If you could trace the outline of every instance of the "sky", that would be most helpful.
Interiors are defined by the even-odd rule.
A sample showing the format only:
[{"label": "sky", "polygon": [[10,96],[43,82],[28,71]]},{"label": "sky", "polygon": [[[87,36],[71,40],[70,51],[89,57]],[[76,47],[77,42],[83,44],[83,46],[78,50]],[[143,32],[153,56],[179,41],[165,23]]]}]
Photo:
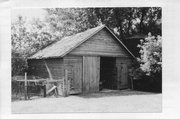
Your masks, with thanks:
[{"label": "sky", "polygon": [[22,9],[12,9],[11,14],[12,21],[13,19],[14,21],[17,17],[18,16],[20,15],[26,17],[30,19],[33,18],[38,18],[42,20],[43,20],[46,14],[46,11],[41,8],[22,8],[24,9],[20,8]]}]

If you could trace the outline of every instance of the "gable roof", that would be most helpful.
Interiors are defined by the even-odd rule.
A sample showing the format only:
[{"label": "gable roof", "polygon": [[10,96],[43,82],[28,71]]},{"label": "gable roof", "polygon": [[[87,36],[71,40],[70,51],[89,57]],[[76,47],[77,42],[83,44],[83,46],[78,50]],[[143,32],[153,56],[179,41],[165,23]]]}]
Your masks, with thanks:
[{"label": "gable roof", "polygon": [[40,59],[51,58],[62,57],[64,56],[80,45],[91,37],[93,36],[97,33],[104,28],[106,28],[119,42],[127,51],[131,56],[135,58],[134,56],[126,47],[114,34],[115,33],[112,33],[110,29],[104,25],[99,26],[85,31],[74,35],[65,37],[58,41],[48,46],[41,50],[40,50],[36,53],[27,59]]}]

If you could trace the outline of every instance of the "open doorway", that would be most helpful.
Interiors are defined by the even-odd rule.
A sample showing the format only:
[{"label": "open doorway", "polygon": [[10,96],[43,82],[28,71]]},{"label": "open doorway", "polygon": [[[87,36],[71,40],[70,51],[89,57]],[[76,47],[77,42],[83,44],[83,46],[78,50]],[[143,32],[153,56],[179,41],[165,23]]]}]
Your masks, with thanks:
[{"label": "open doorway", "polygon": [[117,89],[117,73],[116,62],[116,58],[112,57],[101,57],[100,60],[100,90],[105,89]]}]

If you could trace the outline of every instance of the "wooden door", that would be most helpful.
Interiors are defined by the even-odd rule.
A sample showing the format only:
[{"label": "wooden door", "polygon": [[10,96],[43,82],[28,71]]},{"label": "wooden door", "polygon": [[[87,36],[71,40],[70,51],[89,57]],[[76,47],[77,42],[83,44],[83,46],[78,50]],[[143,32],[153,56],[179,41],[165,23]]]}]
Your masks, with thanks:
[{"label": "wooden door", "polygon": [[128,69],[127,64],[125,64],[123,63],[121,67],[121,80],[120,87],[123,88],[128,88],[129,87],[128,83],[129,85],[128,80]]},{"label": "wooden door", "polygon": [[69,57],[65,59],[65,66],[68,71],[68,79],[69,81],[67,82],[71,83],[68,85],[70,86],[69,89],[69,94],[74,94],[81,93],[82,91],[82,57]]},{"label": "wooden door", "polygon": [[117,70],[118,68],[117,72],[118,71],[117,75],[118,73],[117,85],[118,89],[122,89],[129,88],[128,73],[128,67],[126,63],[119,63],[121,64],[117,64]]},{"label": "wooden door", "polygon": [[99,87],[100,71],[100,57],[94,57],[88,56],[84,56],[83,59],[83,92],[86,93],[91,92],[95,92],[99,91]]}]

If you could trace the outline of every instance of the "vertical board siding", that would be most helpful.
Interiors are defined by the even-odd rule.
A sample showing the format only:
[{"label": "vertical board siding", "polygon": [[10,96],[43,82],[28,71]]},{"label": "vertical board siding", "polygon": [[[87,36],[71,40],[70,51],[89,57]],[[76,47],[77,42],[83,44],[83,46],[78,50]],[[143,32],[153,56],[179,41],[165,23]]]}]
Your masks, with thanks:
[{"label": "vertical board siding", "polygon": [[64,58],[64,63],[65,69],[68,69],[68,77],[70,78],[71,82],[71,92],[78,93],[82,92],[82,57],[78,56],[67,56],[65,57]]},{"label": "vertical board siding", "polygon": [[107,29],[102,29],[104,30],[99,31],[97,34],[92,37],[76,48],[71,52],[70,53],[70,54],[77,55],[89,55],[106,56],[122,56],[127,57],[131,56],[129,54],[119,42],[119,41],[116,40],[110,33],[105,30]]},{"label": "vertical board siding", "polygon": [[64,77],[63,62],[62,58],[61,60],[59,59],[47,59],[49,60],[45,60],[49,69],[50,69],[52,76],[53,79],[59,79]]},{"label": "vertical board siding", "polygon": [[131,59],[125,58],[117,58],[116,60],[117,74],[117,88],[120,89],[129,88],[130,87],[130,83],[128,75],[129,72],[128,71],[129,67],[130,69],[131,63]]},{"label": "vertical board siding", "polygon": [[84,93],[89,92],[95,92],[99,91],[99,81],[100,75],[99,77],[100,73],[99,69],[100,67],[100,59],[101,58],[97,57],[84,56],[83,59],[83,91]]},{"label": "vertical board siding", "polygon": [[[59,58],[55,58],[57,59],[46,59],[44,60],[40,59],[36,60],[38,59],[34,60],[36,59],[30,60],[28,61],[29,73],[29,75],[33,75],[43,78],[50,78],[47,68],[50,68],[49,69],[53,79],[60,79],[64,77],[63,62],[63,60]],[[47,65],[47,66],[46,68],[45,62]]]},{"label": "vertical board siding", "polygon": [[121,75],[122,75],[121,80],[122,85],[121,88],[124,88],[129,87],[128,74],[128,68],[127,64],[122,64],[122,68]]}]

